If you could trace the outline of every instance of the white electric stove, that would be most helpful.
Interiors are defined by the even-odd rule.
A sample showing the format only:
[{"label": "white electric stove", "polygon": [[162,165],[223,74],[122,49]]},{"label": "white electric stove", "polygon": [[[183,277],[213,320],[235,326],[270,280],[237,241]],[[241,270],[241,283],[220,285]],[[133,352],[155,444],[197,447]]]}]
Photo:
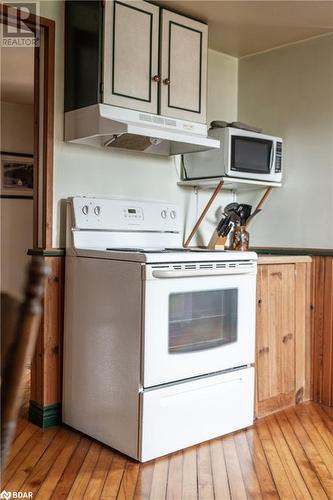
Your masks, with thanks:
[{"label": "white electric stove", "polygon": [[74,197],[68,201],[67,220],[66,285],[64,354],[63,415],[64,422],[126,454],[143,462],[244,427],[253,423],[255,316],[256,254],[251,252],[229,252],[182,248],[182,214],[176,205],[160,202],[82,197]]}]

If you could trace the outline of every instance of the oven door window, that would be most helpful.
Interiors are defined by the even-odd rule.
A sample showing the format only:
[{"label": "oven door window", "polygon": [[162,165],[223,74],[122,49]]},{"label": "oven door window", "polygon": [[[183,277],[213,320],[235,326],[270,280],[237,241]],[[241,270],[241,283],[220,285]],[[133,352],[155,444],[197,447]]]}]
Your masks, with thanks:
[{"label": "oven door window", "polygon": [[169,353],[189,352],[207,349],[229,344],[237,341],[237,316],[238,288],[230,289],[202,291],[170,294],[169,299]]},{"label": "oven door window", "polygon": [[270,173],[272,141],[268,140],[236,136],[232,136],[231,161],[231,170],[242,172],[265,174],[269,174]]}]

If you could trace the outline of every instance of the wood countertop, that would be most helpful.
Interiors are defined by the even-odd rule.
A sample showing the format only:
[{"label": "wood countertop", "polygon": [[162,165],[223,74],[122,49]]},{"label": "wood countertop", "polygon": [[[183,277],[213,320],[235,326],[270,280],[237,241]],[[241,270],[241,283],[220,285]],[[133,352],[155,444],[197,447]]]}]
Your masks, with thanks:
[{"label": "wood countertop", "polygon": [[276,255],[280,256],[284,255],[291,256],[289,255],[298,256],[303,256],[301,255],[310,256],[320,256],[322,257],[329,256],[333,257],[333,249],[305,248],[283,247],[256,247],[252,246],[249,250],[254,251],[258,254],[263,255]]},{"label": "wood countertop", "polygon": [[313,261],[312,260],[311,256],[305,255],[258,255],[258,264],[283,264],[306,263],[310,263]]}]

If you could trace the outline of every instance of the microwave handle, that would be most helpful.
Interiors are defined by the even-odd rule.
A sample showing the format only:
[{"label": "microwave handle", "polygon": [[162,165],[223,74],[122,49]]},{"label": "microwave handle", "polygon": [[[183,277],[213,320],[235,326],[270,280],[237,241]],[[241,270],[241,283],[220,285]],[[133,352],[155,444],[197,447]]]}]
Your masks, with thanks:
[{"label": "microwave handle", "polygon": [[180,278],[194,277],[211,276],[228,275],[255,274],[255,269],[251,268],[252,269],[213,269],[187,270],[154,270],[152,273],[153,278],[157,279]]},{"label": "microwave handle", "polygon": [[272,141],[272,146],[270,154],[270,172],[273,172],[274,163],[276,147],[276,142],[274,141]]}]

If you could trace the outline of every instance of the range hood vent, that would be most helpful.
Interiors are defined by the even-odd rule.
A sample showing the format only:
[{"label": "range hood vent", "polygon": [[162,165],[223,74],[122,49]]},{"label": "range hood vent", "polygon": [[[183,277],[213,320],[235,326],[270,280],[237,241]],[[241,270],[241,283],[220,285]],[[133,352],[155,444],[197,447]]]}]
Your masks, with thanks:
[{"label": "range hood vent", "polygon": [[168,156],[219,148],[220,144],[218,140],[207,137],[207,126],[205,125],[136,111],[103,104],[94,105],[65,113],[65,140],[69,142],[88,145],[106,149],[112,148]]}]

